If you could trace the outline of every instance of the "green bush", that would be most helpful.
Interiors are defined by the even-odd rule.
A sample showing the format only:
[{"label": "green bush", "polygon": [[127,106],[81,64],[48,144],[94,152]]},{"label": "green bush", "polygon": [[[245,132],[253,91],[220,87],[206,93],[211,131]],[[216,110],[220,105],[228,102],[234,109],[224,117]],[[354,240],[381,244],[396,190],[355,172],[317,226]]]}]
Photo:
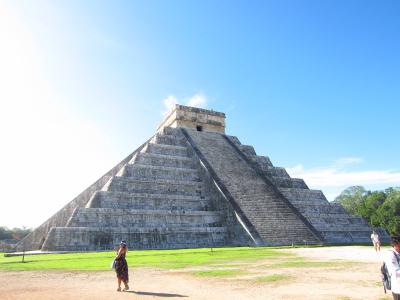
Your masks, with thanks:
[{"label": "green bush", "polygon": [[373,192],[365,190],[363,186],[355,186],[345,189],[334,201],[341,204],[348,213],[361,216],[366,219],[369,224],[373,227],[382,227],[391,234],[400,234],[400,188],[389,188],[384,191],[373,191]]}]

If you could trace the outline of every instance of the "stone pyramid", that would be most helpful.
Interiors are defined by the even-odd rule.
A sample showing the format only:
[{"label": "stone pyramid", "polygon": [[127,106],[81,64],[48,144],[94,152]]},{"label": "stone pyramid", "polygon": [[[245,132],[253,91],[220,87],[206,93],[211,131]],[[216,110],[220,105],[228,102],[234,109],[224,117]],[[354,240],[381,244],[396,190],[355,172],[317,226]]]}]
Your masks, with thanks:
[{"label": "stone pyramid", "polygon": [[309,189],[303,180],[290,177],[284,168],[273,166],[268,157],[258,156],[252,146],[242,145],[237,137],[225,135],[225,114],[215,111],[177,105],[158,127],[156,134],[29,235],[17,245],[17,250],[81,251],[111,249],[122,240],[127,240],[129,247],[135,249],[160,249],[252,245],[328,244],[369,243],[372,230],[362,218],[348,215],[340,205],[328,202],[321,191]]}]

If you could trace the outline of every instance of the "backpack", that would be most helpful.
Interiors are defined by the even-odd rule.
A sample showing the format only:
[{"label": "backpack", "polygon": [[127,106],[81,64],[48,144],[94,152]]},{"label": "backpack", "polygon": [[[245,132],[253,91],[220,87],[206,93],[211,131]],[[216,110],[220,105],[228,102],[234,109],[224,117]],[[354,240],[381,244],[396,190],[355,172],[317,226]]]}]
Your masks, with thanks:
[{"label": "backpack", "polygon": [[[382,282],[383,284],[384,292],[386,293],[387,290],[391,290],[391,275],[389,274],[387,266],[385,262],[381,265],[380,269]],[[394,254],[396,258],[398,265],[400,265],[399,259],[397,254],[393,251],[392,251]]]}]

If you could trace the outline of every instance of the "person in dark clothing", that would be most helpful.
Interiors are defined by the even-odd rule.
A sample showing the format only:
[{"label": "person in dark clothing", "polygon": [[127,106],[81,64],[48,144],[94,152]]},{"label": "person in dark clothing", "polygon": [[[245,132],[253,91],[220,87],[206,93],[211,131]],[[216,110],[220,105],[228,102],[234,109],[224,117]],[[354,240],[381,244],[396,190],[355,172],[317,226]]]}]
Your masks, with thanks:
[{"label": "person in dark clothing", "polygon": [[122,240],[120,244],[117,254],[115,258],[115,269],[117,276],[118,283],[118,287],[117,291],[121,291],[121,282],[123,282],[125,287],[124,287],[123,291],[125,291],[129,290],[128,282],[129,282],[128,266],[127,262],[125,258],[127,250],[127,248],[126,241]]}]

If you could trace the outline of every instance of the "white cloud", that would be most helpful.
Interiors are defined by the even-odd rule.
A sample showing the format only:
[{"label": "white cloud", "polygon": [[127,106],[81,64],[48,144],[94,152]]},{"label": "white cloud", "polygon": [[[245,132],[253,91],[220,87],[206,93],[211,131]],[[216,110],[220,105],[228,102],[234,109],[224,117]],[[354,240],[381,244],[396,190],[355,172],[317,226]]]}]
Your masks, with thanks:
[{"label": "white cloud", "polygon": [[205,108],[207,105],[207,100],[206,96],[201,93],[198,93],[191,97],[187,103],[188,106],[198,107]]},{"label": "white cloud", "polygon": [[183,103],[185,105],[189,106],[202,108],[206,108],[208,100],[206,96],[202,93],[196,93],[196,94],[192,96],[189,98],[184,98],[181,102],[176,96],[172,95],[170,95],[163,99],[163,102],[165,109],[163,112],[163,115],[166,115],[169,111],[175,107],[175,104]]},{"label": "white cloud", "polygon": [[335,160],[332,165],[325,167],[319,167],[307,169],[302,165],[300,164],[291,168],[286,168],[291,177],[300,178],[304,179],[306,183],[310,188],[322,190],[329,200],[333,200],[341,191],[350,186],[361,185],[368,189],[383,189],[392,186],[396,186],[400,185],[400,172],[389,170],[374,170],[354,171],[348,170],[348,166],[355,164],[363,163],[363,159],[354,157],[349,157]]},{"label": "white cloud", "polygon": [[175,96],[171,95],[168,95],[163,101],[163,103],[165,107],[165,109],[163,113],[165,115],[171,110],[175,107],[175,104],[178,104],[178,100]]},{"label": "white cloud", "polygon": [[363,159],[359,157],[346,157],[342,158],[335,160],[333,165],[338,168],[342,168],[347,166],[349,165],[358,164],[363,162]]}]

